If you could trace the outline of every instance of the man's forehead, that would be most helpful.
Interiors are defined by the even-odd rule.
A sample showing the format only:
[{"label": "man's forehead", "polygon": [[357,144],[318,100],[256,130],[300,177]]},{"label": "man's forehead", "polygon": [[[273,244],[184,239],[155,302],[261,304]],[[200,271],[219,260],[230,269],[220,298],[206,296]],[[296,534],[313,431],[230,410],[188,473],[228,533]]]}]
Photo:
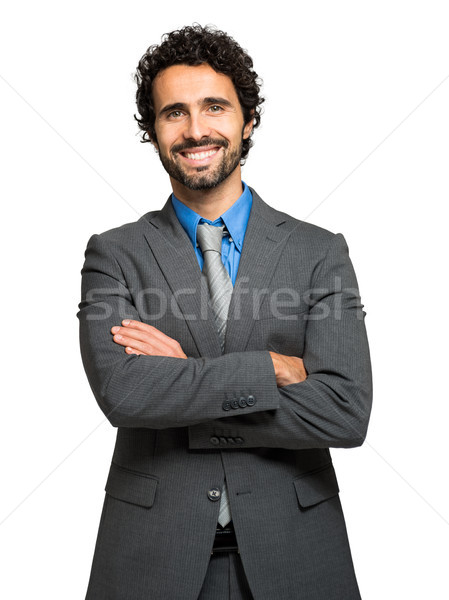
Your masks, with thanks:
[{"label": "man's forehead", "polygon": [[217,72],[207,64],[203,64],[195,66],[181,64],[168,67],[159,73],[156,77],[153,84],[153,93],[155,103],[197,103],[203,101],[207,101],[208,98],[223,98],[233,103],[237,98],[236,92],[232,81],[229,76]]}]

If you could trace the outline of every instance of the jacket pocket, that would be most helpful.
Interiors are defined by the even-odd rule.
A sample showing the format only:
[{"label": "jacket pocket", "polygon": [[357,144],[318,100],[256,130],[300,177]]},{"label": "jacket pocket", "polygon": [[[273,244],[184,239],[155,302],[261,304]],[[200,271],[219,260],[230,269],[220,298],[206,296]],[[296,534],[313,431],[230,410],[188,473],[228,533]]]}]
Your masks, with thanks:
[{"label": "jacket pocket", "polygon": [[112,462],[105,489],[106,493],[112,497],[126,502],[149,508],[153,505],[159,480],[158,478],[147,474],[129,470]]},{"label": "jacket pocket", "polygon": [[303,508],[310,507],[323,501],[338,495],[339,489],[333,465],[330,464],[314,471],[302,475],[293,480],[299,504]]}]

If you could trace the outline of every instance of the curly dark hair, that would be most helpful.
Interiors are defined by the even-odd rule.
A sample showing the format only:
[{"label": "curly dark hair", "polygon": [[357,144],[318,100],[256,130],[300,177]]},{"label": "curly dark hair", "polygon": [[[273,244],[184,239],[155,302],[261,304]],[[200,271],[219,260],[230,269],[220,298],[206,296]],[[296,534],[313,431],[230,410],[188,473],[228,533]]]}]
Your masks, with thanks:
[{"label": "curly dark hair", "polygon": [[[265,99],[259,94],[262,83],[254,69],[252,59],[232,37],[210,25],[203,27],[196,23],[191,26],[187,26],[163,35],[161,45],[151,45],[139,61],[134,78],[137,84],[136,101],[140,118],[134,115],[142,132],[142,142],[157,141],[154,125],[155,119],[152,92],[152,85],[159,72],[173,65],[184,64],[191,66],[207,64],[216,71],[230,77],[236,90],[242,110],[245,124],[253,120],[253,130],[259,126],[261,118],[261,106]],[[243,140],[241,164],[244,163],[253,142],[250,138]]]}]

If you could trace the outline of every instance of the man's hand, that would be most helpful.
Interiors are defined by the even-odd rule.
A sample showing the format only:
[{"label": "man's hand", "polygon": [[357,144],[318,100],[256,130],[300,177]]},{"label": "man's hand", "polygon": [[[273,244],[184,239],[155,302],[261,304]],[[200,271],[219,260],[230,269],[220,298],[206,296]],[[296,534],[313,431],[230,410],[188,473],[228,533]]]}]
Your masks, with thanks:
[{"label": "man's hand", "polygon": [[287,385],[304,381],[307,377],[307,373],[302,359],[297,357],[284,355],[270,351],[270,355],[272,359],[276,377],[276,382],[278,387],[282,387]]},{"label": "man's hand", "polygon": [[124,347],[127,354],[159,356],[166,356],[187,359],[187,355],[183,351],[179,342],[165,334],[156,328],[139,321],[126,319],[122,321],[122,326],[115,326],[110,329],[113,336],[113,341]]}]

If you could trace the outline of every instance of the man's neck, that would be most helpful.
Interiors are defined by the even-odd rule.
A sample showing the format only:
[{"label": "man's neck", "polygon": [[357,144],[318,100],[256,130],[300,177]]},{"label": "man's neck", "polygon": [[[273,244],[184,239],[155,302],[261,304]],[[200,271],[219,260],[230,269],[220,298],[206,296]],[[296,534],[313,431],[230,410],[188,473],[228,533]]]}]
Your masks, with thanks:
[{"label": "man's neck", "polygon": [[241,170],[239,166],[220,185],[214,188],[206,190],[191,190],[172,178],[170,178],[174,195],[182,202],[202,217],[209,220],[213,221],[218,218],[230,208],[238,199],[242,195],[243,189],[241,179]]}]

